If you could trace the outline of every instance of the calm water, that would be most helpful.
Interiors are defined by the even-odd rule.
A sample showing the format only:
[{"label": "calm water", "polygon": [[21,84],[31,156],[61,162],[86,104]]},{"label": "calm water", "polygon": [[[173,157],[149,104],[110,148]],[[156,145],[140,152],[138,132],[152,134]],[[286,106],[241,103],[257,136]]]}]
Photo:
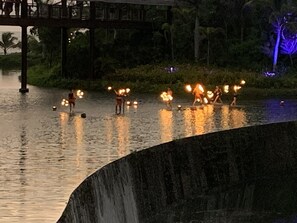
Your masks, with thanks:
[{"label": "calm water", "polygon": [[[239,101],[241,108],[231,108],[227,105],[219,106],[208,105],[194,111],[189,109],[181,111],[175,109],[171,112],[164,109],[165,105],[159,100],[159,95],[133,95],[133,88],[130,99],[140,102],[137,108],[131,107],[126,109],[125,115],[114,115],[114,95],[86,92],[84,99],[77,99],[76,115],[72,116],[68,115],[68,108],[60,106],[61,100],[67,96],[68,90],[45,89],[29,86],[29,94],[19,94],[20,84],[18,80],[19,72],[12,72],[6,73],[0,72],[0,135],[1,139],[0,146],[1,157],[0,162],[0,223],[49,223],[56,222],[65,207],[71,192],[89,175],[101,167],[135,150],[139,150],[179,138],[227,129],[288,120],[295,120],[297,115],[297,100],[285,100],[285,106],[279,106],[279,99],[260,101]],[[187,98],[174,100],[174,107],[180,104],[185,107],[192,104],[192,95]],[[81,118],[80,113],[86,113],[87,118]],[[53,105],[57,105],[57,111],[52,110]]]}]

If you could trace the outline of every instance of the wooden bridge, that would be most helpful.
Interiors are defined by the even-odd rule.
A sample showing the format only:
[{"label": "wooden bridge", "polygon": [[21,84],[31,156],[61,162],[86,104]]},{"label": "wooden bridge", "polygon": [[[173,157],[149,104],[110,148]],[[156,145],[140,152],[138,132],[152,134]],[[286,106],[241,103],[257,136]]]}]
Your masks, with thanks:
[{"label": "wooden bridge", "polygon": [[22,47],[22,60],[21,83],[20,92],[24,93],[29,91],[27,87],[27,27],[33,26],[38,27],[61,27],[61,75],[65,76],[66,72],[66,62],[68,40],[67,31],[68,28],[85,28],[89,29],[90,70],[89,78],[94,78],[94,29],[99,28],[143,29],[152,30],[152,16],[146,16],[153,14],[155,17],[164,18],[164,22],[170,22],[172,17],[170,9],[175,0],[113,0],[91,1],[76,1],[75,3],[64,0],[54,4],[47,4],[36,2],[28,3],[27,0],[22,0],[20,4],[20,10],[16,11],[13,5],[14,10],[10,13],[4,12],[0,17],[0,25],[16,26],[20,26],[22,31],[21,37]]}]

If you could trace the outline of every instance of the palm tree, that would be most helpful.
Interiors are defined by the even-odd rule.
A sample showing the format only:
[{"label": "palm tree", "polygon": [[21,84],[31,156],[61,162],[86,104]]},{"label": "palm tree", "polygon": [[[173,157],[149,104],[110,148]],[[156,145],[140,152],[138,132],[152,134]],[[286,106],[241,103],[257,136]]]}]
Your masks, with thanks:
[{"label": "palm tree", "polygon": [[12,32],[5,32],[3,33],[2,34],[2,40],[0,40],[0,46],[3,50],[4,51],[4,55],[8,54],[7,53],[7,50],[13,48],[21,48],[21,42],[14,42],[18,40],[18,38],[14,36]]}]

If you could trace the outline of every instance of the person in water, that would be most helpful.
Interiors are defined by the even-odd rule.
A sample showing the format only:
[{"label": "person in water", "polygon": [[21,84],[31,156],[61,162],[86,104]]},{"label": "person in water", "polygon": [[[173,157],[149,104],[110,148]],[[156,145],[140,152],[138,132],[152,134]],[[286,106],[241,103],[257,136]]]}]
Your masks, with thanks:
[{"label": "person in water", "polygon": [[171,88],[168,87],[167,92],[168,101],[167,102],[167,108],[171,110],[172,108],[173,93],[173,90],[172,92]]},{"label": "person in water", "polygon": [[219,103],[223,103],[222,98],[221,100],[222,92],[222,91],[220,87],[218,86],[216,86],[216,87],[213,93],[214,93],[214,99],[213,103],[216,103],[218,100]]},{"label": "person in water", "polygon": [[75,107],[76,98],[74,93],[73,89],[70,89],[70,92],[68,94],[68,99],[70,111],[70,113],[72,113]]},{"label": "person in water", "polygon": [[194,106],[197,101],[202,104],[203,104],[204,89],[203,89],[202,85],[198,83],[193,90],[192,93],[194,96],[194,100],[192,106]]},{"label": "person in water", "polygon": [[237,86],[235,85],[233,88],[233,99],[230,105],[231,106],[236,106],[237,104],[238,94],[238,90],[239,90]]}]

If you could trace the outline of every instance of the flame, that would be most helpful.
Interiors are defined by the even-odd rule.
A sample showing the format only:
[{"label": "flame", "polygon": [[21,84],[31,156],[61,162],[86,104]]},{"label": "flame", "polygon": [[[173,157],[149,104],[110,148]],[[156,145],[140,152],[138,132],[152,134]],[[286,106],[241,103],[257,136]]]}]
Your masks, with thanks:
[{"label": "flame", "polygon": [[62,99],[61,105],[64,106],[69,106],[69,101],[65,99]]},{"label": "flame", "polygon": [[191,85],[186,85],[185,87],[186,91],[191,92],[192,92],[192,88]]},{"label": "flame", "polygon": [[225,93],[228,93],[229,91],[229,85],[224,85],[224,87],[223,88]]},{"label": "flame", "polygon": [[236,91],[242,88],[240,87],[242,86],[235,85],[234,86],[234,91]]},{"label": "flame", "polygon": [[245,80],[241,80],[240,84],[243,85],[246,83]]},{"label": "flame", "polygon": [[204,96],[203,101],[206,105],[208,103],[208,99],[205,97]]},{"label": "flame", "polygon": [[213,99],[214,93],[212,91],[207,91],[207,97],[211,99],[212,97]]},{"label": "flame", "polygon": [[166,102],[174,100],[173,99],[173,97],[169,94],[166,92],[162,92],[160,96],[162,99],[162,100]]},{"label": "flame", "polygon": [[76,94],[79,98],[83,98],[84,94],[84,92],[80,90],[77,90]]},{"label": "flame", "polygon": [[202,92],[200,93],[204,93],[204,89],[201,84],[197,84],[196,87],[198,87],[198,89]]}]

